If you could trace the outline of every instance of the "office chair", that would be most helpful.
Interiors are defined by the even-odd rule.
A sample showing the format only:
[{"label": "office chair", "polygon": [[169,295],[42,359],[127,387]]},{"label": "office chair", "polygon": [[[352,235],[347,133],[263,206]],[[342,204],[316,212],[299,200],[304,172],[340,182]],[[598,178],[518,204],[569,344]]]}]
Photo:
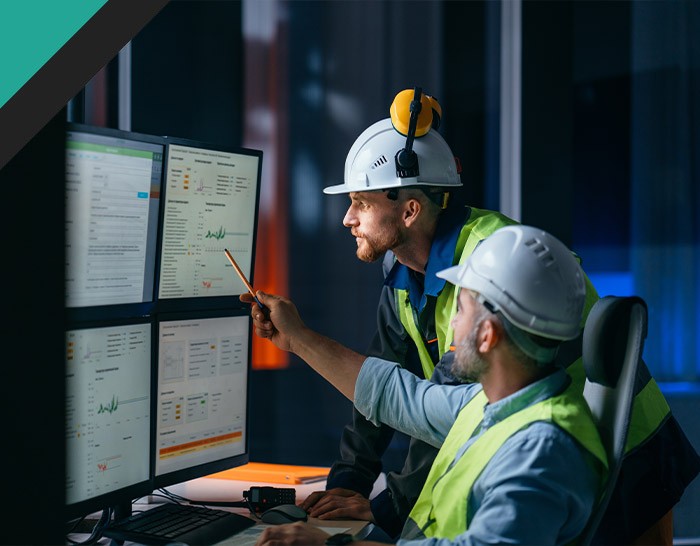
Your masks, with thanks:
[{"label": "office chair", "polygon": [[583,363],[587,378],[584,387],[584,396],[590,407],[608,457],[609,471],[602,500],[594,510],[579,542],[583,545],[589,545],[604,514],[617,480],[625,450],[634,397],[634,391],[638,365],[641,360],[644,342],[647,334],[647,305],[640,297],[622,297],[608,296],[598,300],[590,312],[583,331]]}]

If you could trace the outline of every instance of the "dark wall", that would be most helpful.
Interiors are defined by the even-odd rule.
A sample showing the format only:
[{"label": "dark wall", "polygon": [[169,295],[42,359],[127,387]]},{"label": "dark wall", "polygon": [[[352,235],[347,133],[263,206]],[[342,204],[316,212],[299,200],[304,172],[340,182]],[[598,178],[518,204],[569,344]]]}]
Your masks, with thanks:
[{"label": "dark wall", "polygon": [[548,229],[574,249],[593,245],[611,250],[603,254],[591,255],[584,265],[587,270],[608,269],[625,269],[630,238],[629,225],[631,99],[630,74],[631,4],[626,2],[543,2],[523,2],[522,21],[522,221]]},{"label": "dark wall", "polygon": [[631,92],[631,6],[628,2],[592,3],[575,4],[573,35],[576,45],[573,54],[573,121],[575,129],[573,137],[573,193],[575,197],[571,222],[573,226],[572,245],[579,253],[585,248],[595,247],[597,252],[586,252],[584,267],[589,272],[629,269],[630,235],[630,180]]},{"label": "dark wall", "polygon": [[174,136],[240,147],[242,132],[242,68],[241,3],[237,2],[173,0],[132,40],[132,130],[151,134]]},{"label": "dark wall", "polygon": [[454,200],[481,208],[489,208],[485,181],[487,176],[488,127],[494,120],[489,117],[489,106],[493,104],[493,92],[498,100],[499,92],[488,87],[487,79],[493,64],[487,57],[487,42],[490,38],[487,26],[487,2],[445,2],[443,20],[444,30],[442,38],[443,96],[439,97],[444,115],[441,132],[461,164],[463,188],[455,193]]},{"label": "dark wall", "polygon": [[571,220],[573,200],[572,186],[573,128],[573,99],[572,72],[573,55],[573,2],[542,1],[538,2],[524,2],[522,8],[522,122],[521,147],[522,223],[536,225],[554,234],[566,244],[571,246],[572,232]]}]

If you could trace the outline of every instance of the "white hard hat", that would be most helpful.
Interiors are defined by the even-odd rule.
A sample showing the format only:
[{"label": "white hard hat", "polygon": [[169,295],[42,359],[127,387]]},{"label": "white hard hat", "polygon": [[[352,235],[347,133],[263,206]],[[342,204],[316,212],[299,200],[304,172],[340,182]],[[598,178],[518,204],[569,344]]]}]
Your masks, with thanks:
[{"label": "white hard hat", "polygon": [[413,148],[418,158],[419,172],[417,176],[403,178],[398,175],[394,157],[406,145],[406,136],[395,130],[390,117],[375,123],[368,128],[356,139],[347,156],[345,164],[344,183],[324,188],[324,194],[335,194],[379,190],[415,186],[457,187],[462,185],[454,155],[440,134],[435,130],[431,130],[413,141]]},{"label": "white hard hat", "polygon": [[516,225],[501,228],[480,243],[465,263],[439,272],[437,276],[455,285],[477,292],[480,300],[488,303],[496,312],[500,311],[512,324],[525,331],[543,337],[558,340],[572,339],[578,336],[585,302],[585,284],[583,272],[576,258],[566,246],[551,234],[535,227]]}]

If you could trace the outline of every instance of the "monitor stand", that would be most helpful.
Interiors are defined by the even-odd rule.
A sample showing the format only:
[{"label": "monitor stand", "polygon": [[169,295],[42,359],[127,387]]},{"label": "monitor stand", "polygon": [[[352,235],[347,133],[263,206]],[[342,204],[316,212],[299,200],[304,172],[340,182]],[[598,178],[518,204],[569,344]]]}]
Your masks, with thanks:
[{"label": "monitor stand", "polygon": [[114,520],[117,521],[130,517],[132,514],[132,502],[128,500],[114,506],[113,509],[114,516]]},{"label": "monitor stand", "polygon": [[[128,500],[113,506],[113,519],[115,522],[130,517],[132,514],[132,504],[130,500]],[[122,545],[125,541],[117,539],[111,539],[114,544]]]}]

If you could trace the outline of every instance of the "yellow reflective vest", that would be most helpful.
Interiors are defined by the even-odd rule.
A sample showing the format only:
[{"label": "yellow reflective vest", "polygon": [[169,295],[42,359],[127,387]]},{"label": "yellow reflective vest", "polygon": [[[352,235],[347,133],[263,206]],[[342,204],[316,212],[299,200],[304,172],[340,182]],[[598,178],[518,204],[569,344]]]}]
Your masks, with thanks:
[{"label": "yellow reflective vest", "polygon": [[482,391],[469,401],[461,411],[446,438],[434,462],[422,491],[409,516],[413,527],[420,530],[423,536],[452,539],[468,530],[467,507],[473,485],[491,459],[510,436],[538,421],[550,422],[561,428],[574,438],[596,461],[601,479],[601,492],[607,473],[607,460],[604,449],[589,409],[583,397],[572,383],[563,393],[539,402],[514,413],[491,427],[480,435],[459,459],[455,460],[460,449],[474,433],[484,417],[484,409],[487,399]]}]

